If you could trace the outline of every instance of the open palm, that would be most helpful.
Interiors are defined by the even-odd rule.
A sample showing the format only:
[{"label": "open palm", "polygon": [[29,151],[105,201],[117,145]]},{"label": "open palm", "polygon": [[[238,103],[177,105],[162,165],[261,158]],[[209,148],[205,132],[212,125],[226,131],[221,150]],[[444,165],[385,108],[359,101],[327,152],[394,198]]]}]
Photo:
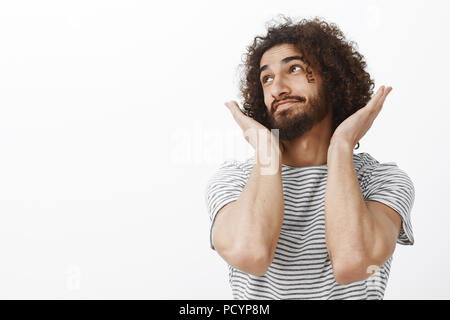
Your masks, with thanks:
[{"label": "open palm", "polygon": [[381,110],[386,97],[392,90],[392,87],[381,86],[376,93],[371,99],[366,106],[363,107],[343,121],[336,129],[332,137],[331,141],[339,140],[351,144],[353,149],[359,140],[364,136],[371,126]]},{"label": "open palm", "polygon": [[[245,138],[252,146],[256,151],[258,148],[258,142],[264,141],[268,142],[278,140],[274,138],[273,133],[260,123],[252,118],[244,114],[237,103],[238,102],[232,101],[224,103],[231,112],[234,119],[241,128],[243,132]],[[278,146],[281,152],[285,149],[282,144],[279,140]]]}]

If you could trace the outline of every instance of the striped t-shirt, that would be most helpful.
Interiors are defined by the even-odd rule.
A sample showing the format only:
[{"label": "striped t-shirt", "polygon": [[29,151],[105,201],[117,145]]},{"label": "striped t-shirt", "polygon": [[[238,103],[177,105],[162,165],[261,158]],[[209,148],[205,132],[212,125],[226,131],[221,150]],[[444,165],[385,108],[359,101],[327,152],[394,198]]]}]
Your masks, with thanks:
[{"label": "striped t-shirt", "polygon": [[[327,164],[303,167],[292,167],[282,163],[282,180],[284,199],[284,218],[273,261],[264,276],[251,275],[229,265],[229,281],[234,299],[383,299],[392,261],[392,256],[379,268],[375,267],[373,275],[365,280],[343,285],[338,284],[335,280],[326,245],[324,205],[327,177]],[[392,162],[380,163],[367,153],[353,154],[354,165],[363,196],[365,201],[377,201],[389,206],[401,215],[402,227],[396,243],[404,245],[413,245],[414,241],[410,216],[415,194],[413,183],[407,174]],[[219,210],[227,204],[238,199],[245,186],[253,167],[255,157],[251,157],[244,161],[230,160],[223,162],[218,170],[209,180],[206,187],[206,203],[211,221],[210,234],[210,247],[215,250],[212,241],[212,230],[215,217]]]}]

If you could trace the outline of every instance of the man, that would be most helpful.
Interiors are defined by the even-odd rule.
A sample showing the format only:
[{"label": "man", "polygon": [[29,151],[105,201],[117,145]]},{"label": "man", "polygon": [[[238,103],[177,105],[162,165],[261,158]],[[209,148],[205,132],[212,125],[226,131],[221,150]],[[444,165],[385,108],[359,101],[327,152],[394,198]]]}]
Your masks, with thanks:
[{"label": "man", "polygon": [[[265,37],[256,37],[246,54],[246,74],[241,84],[245,114],[234,101],[226,103],[234,119],[242,129],[247,140],[255,150],[255,156],[243,162],[226,161],[209,181],[206,190],[206,201],[211,220],[211,245],[228,264],[230,285],[235,299],[383,299],[396,243],[410,246],[414,243],[410,215],[415,193],[412,181],[395,163],[380,163],[367,153],[352,153],[355,147],[371,126],[392,88],[383,86],[372,96],[374,84],[365,70],[366,64],[363,58],[344,37],[337,26],[316,18],[293,23],[289,18],[285,23],[271,27]],[[267,171],[268,165],[276,169]]]}]

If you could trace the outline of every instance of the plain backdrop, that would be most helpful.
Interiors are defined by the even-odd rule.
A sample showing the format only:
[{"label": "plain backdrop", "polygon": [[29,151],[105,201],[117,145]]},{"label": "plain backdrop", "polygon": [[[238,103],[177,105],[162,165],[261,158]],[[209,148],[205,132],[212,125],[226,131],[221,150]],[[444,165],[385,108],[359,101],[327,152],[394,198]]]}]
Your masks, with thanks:
[{"label": "plain backdrop", "polygon": [[253,152],[223,103],[232,99],[239,101],[239,75],[242,55],[255,36],[264,34],[268,23],[283,14],[295,19],[320,17],[339,26],[348,39],[356,42],[376,86],[386,85],[394,87],[373,126],[362,140],[359,152],[368,152],[381,162],[395,161],[413,180],[416,190],[412,219],[415,245],[397,246],[384,299],[450,299],[449,191],[449,58],[450,5],[449,1],[207,1],[0,1],[0,299],[232,299],[226,263],[209,245],[210,222],[205,203],[206,182],[225,159],[245,159]]}]

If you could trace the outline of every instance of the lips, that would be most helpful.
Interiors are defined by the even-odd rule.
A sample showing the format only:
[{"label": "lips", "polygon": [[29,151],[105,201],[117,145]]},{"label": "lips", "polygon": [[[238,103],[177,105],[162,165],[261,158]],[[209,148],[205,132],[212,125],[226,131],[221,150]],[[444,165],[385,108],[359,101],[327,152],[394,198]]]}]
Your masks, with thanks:
[{"label": "lips", "polygon": [[283,105],[286,104],[300,102],[296,100],[286,100],[275,104],[274,106],[275,112],[278,108],[278,107]]}]

